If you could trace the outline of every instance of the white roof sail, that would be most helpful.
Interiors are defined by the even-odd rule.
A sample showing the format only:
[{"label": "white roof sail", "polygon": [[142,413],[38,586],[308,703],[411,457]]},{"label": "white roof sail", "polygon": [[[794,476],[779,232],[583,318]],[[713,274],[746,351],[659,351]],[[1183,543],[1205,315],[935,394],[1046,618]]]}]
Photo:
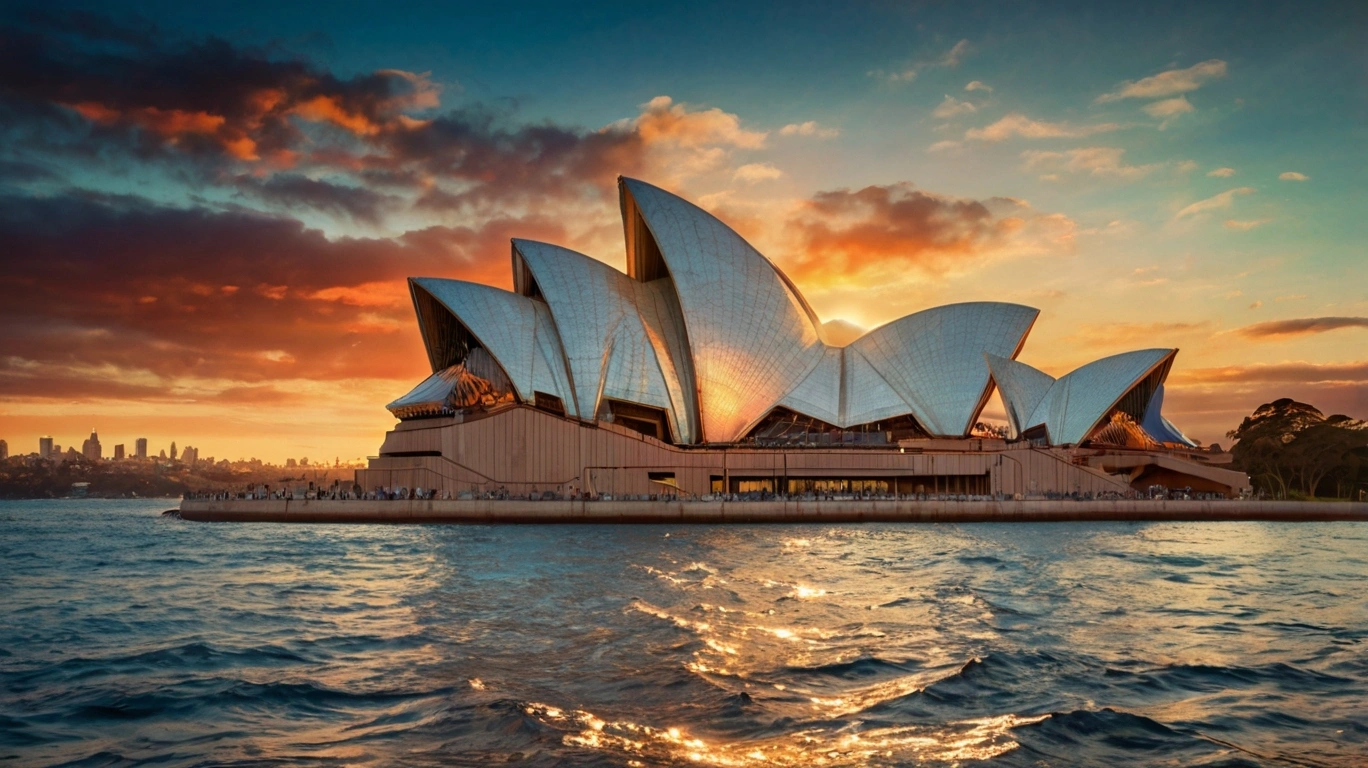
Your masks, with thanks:
[{"label": "white roof sail", "polygon": [[546,305],[515,293],[476,283],[436,278],[412,278],[410,282],[415,291],[424,291],[448,310],[480,343],[506,372],[523,402],[533,402],[537,391],[556,396],[562,400],[569,415],[578,415],[570,387],[559,336]]},{"label": "white roof sail", "polygon": [[1197,443],[1188,437],[1162,415],[1162,409],[1164,398],[1164,384],[1157,387],[1147,408],[1141,424],[1142,428],[1160,443],[1174,443],[1193,448],[1197,447]]},{"label": "white roof sail", "polygon": [[[708,442],[736,441],[812,371],[825,355],[814,317],[805,300],[772,263],[721,221],[697,206],[644,182],[621,178],[622,201],[629,246],[629,274],[644,282],[668,275],[672,280],[683,315],[699,399],[702,438]],[[646,231],[637,226],[638,215]]]},{"label": "white roof sail", "polygon": [[[1177,349],[1147,349],[1113,355],[1085,365],[1056,380],[1028,420],[1027,429],[1042,424],[1046,426],[1050,443],[1057,445],[1075,445],[1082,442],[1093,430],[1129,393],[1155,373],[1159,373],[1160,384],[1177,352]],[[1150,401],[1151,393],[1146,393],[1141,409]]]},{"label": "white roof sail", "polygon": [[673,433],[683,442],[690,442],[688,419],[678,419],[664,371],[674,372],[672,366],[662,366],[642,318],[642,304],[650,302],[645,286],[609,266],[583,254],[559,246],[516,238],[513,242],[515,283],[522,294],[529,296],[536,290],[548,305],[562,341],[579,414],[591,419],[598,412],[600,400],[605,397],[658,407],[668,412]]},{"label": "white roof sail", "polygon": [[991,392],[991,381],[983,353],[1012,358],[1018,353],[1040,310],[1010,303],[975,302],[947,305],[912,314],[871,331],[846,347],[860,352],[908,405],[912,414],[931,435],[959,437],[968,434]]},{"label": "white roof sail", "polygon": [[[538,391],[561,399],[567,415],[592,420],[605,397],[664,409],[677,442],[735,443],[777,406],[844,428],[910,415],[932,436],[956,437],[969,434],[994,386],[999,388],[1015,436],[1043,427],[1054,445],[1079,444],[1115,411],[1122,411],[1162,443],[1192,443],[1161,415],[1164,382],[1177,350],[1138,350],[1094,361],[1057,380],[1015,359],[1040,312],[1032,307],[994,302],[952,304],[914,313],[872,331],[843,347],[825,344],[817,317],[795,286],[778,268],[721,221],[695,205],[642,181],[619,179],[628,266],[627,275],[573,250],[527,240],[513,241],[514,292],[455,280],[416,277],[409,282],[434,373],[463,361],[474,344],[484,348],[523,402],[535,402]],[[400,405],[428,408],[448,383],[439,376],[426,382]]]},{"label": "white roof sail", "polygon": [[1054,378],[1025,363],[988,353],[984,355],[1005,407],[1013,438],[1018,437],[1033,425],[1027,422],[1055,382]]}]

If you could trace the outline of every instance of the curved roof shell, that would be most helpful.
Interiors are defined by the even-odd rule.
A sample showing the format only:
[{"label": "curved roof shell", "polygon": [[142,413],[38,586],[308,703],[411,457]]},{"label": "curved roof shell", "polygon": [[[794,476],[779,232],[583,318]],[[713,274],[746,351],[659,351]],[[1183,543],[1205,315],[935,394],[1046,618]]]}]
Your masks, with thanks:
[{"label": "curved roof shell", "polygon": [[698,395],[702,438],[711,443],[736,441],[812,371],[824,355],[815,317],[801,296],[774,265],[725,224],[697,206],[646,183],[626,178],[621,180],[625,226],[628,232],[630,275],[644,281],[670,276],[682,313]]},{"label": "curved roof shell", "polygon": [[1024,305],[989,302],[973,302],[942,306],[909,315],[874,330],[852,343],[849,348],[858,351],[908,405],[911,414],[933,435],[954,436],[967,435],[991,392],[991,381],[983,353],[1006,357],[1015,357],[1040,311]]},{"label": "curved roof shell", "polygon": [[1176,353],[1177,349],[1145,349],[1106,357],[1083,366],[1055,381],[1029,418],[1027,428],[1045,424],[1051,444],[1068,445],[1081,443],[1102,420],[1128,396],[1134,393],[1141,396],[1138,408],[1128,407],[1138,423],[1155,390],[1139,393],[1137,388],[1151,381],[1154,388],[1161,384]]},{"label": "curved roof shell", "polygon": [[[416,302],[420,291],[432,297],[471,333],[505,371],[523,401],[532,402],[538,391],[561,398],[568,415],[579,415],[570,385],[561,343],[548,305],[515,293],[476,283],[436,278],[411,278],[410,283]],[[434,329],[424,328],[425,340],[431,350],[435,340],[430,335]],[[434,360],[434,373],[442,367]]]},{"label": "curved roof shell", "polygon": [[1029,365],[1012,359],[985,353],[991,375],[999,391],[1007,415],[1012,436],[1017,437],[1032,426],[1028,422],[1037,407],[1044,399],[1056,379]]},{"label": "curved roof shell", "polygon": [[691,403],[664,339],[678,323],[669,306],[660,306],[657,290],[583,254],[552,244],[517,239],[513,241],[515,287],[524,297],[540,296],[548,305],[562,344],[578,413],[588,418],[598,413],[601,399],[609,398],[658,407],[667,412],[672,432],[680,442],[692,442],[694,432]]},{"label": "curved roof shell", "polygon": [[1142,428],[1151,436],[1160,443],[1170,443],[1184,445],[1190,447],[1196,447],[1197,443],[1189,438],[1162,415],[1162,409],[1164,398],[1164,388],[1162,384],[1157,387],[1141,421]]},{"label": "curved roof shell", "polygon": [[[414,278],[410,285],[434,373],[463,361],[473,346],[484,348],[522,402],[534,402],[539,392],[561,399],[567,416],[596,420],[605,400],[622,401],[664,410],[673,440],[682,443],[735,443],[775,408],[788,409],[842,429],[910,416],[927,434],[950,437],[968,435],[996,384],[1015,435],[1042,426],[1056,445],[1085,441],[1102,419],[1121,410],[1162,442],[1191,442],[1161,416],[1162,385],[1176,350],[1142,350],[1095,361],[1057,380],[1015,359],[1040,312],[1033,308],[1000,302],[973,302],[937,307],[900,318],[841,347],[825,343],[817,317],[796,287],[777,267],[717,218],[691,203],[644,182],[623,178],[620,185],[628,274],[564,247],[524,240],[513,241],[514,292],[453,280]],[[438,375],[395,404],[411,410],[433,407],[446,384]]]}]

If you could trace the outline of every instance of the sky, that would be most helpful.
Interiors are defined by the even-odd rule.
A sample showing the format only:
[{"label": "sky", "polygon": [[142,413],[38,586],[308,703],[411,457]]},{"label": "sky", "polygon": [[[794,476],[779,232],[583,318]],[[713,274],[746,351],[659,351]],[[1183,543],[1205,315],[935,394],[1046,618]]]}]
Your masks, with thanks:
[{"label": "sky", "polygon": [[1042,3],[639,4],[55,3],[0,9],[0,436],[15,454],[36,450],[40,434],[74,446],[96,428],[106,448],[147,436],[154,453],[174,440],[217,458],[348,460],[375,454],[393,420],[383,407],[429,374],[404,279],[447,276],[511,288],[510,237],[563,244],[623,269],[625,261],[615,179],[624,174],[675,191],[724,219],[792,277],[820,317],[871,328],[933,305],[982,299],[1022,303],[1042,310],[1019,359],[1056,376],[1103,356],[1140,348],[1178,347],[1164,412],[1193,438],[1217,443],[1259,404],[1290,396],[1332,413],[1368,419],[1368,52],[1368,5],[1357,3],[1046,4]]}]

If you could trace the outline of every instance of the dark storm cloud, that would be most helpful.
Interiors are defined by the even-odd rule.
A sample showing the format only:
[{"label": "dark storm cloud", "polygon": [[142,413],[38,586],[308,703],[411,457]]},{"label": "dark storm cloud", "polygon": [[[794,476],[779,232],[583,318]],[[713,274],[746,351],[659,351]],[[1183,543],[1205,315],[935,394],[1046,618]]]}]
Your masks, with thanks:
[{"label": "dark storm cloud", "polygon": [[[387,69],[349,77],[337,76],[305,58],[239,46],[218,38],[177,42],[148,25],[116,24],[88,13],[27,14],[0,24],[0,127],[11,162],[40,158],[92,164],[116,162],[120,158],[154,160],[199,184],[238,186],[261,202],[312,207],[374,225],[393,205],[358,190],[361,184],[379,183],[411,194],[425,210],[479,209],[480,205],[526,201],[533,194],[543,200],[611,196],[615,175],[638,170],[644,150],[640,136],[628,127],[591,132],[547,124],[519,126],[513,118],[473,105],[441,110],[441,87],[424,74]],[[349,175],[357,184],[335,184],[313,177]]]},{"label": "dark storm cloud", "polygon": [[[514,234],[555,240],[565,234],[558,226],[538,217],[493,219],[478,227],[430,227],[393,238],[328,238],[294,220],[251,213],[158,207],[138,198],[62,197],[37,199],[0,196],[0,290],[6,298],[0,305],[0,365],[5,395],[51,396],[53,380],[70,379],[59,391],[105,392],[110,367],[169,379],[179,377],[258,383],[276,379],[412,378],[421,373],[423,357],[405,287],[408,275],[429,275],[508,285],[508,240]],[[41,378],[23,375],[36,367],[46,371]]]},{"label": "dark storm cloud", "polygon": [[378,193],[364,187],[335,184],[297,174],[276,174],[265,178],[243,175],[236,180],[237,187],[243,194],[274,206],[287,209],[308,208],[369,224],[379,224],[384,213],[399,206],[399,198]]}]

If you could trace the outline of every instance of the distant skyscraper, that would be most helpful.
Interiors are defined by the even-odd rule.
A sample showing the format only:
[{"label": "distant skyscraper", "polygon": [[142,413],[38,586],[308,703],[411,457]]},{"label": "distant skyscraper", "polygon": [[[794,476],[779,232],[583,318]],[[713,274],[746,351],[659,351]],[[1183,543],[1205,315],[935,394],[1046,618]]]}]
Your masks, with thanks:
[{"label": "distant skyscraper", "polygon": [[40,437],[39,443],[39,454],[40,458],[54,458],[54,445],[53,438],[49,436]]},{"label": "distant skyscraper", "polygon": [[114,460],[121,460],[125,459],[125,448],[124,444],[117,444],[114,448],[114,454],[113,456]]},{"label": "distant skyscraper", "polygon": [[147,459],[147,449],[148,443],[147,438],[137,438],[135,442],[135,458],[140,459]]},{"label": "distant skyscraper", "polygon": [[174,462],[177,458],[177,447],[175,442],[171,442],[169,458]]},{"label": "distant skyscraper", "polygon": [[9,454],[7,442],[0,438],[0,461],[3,461],[7,459]]},{"label": "distant skyscraper", "polygon": [[102,460],[102,447],[96,431],[92,430],[91,437],[83,442],[82,453],[87,459],[94,461]]}]

